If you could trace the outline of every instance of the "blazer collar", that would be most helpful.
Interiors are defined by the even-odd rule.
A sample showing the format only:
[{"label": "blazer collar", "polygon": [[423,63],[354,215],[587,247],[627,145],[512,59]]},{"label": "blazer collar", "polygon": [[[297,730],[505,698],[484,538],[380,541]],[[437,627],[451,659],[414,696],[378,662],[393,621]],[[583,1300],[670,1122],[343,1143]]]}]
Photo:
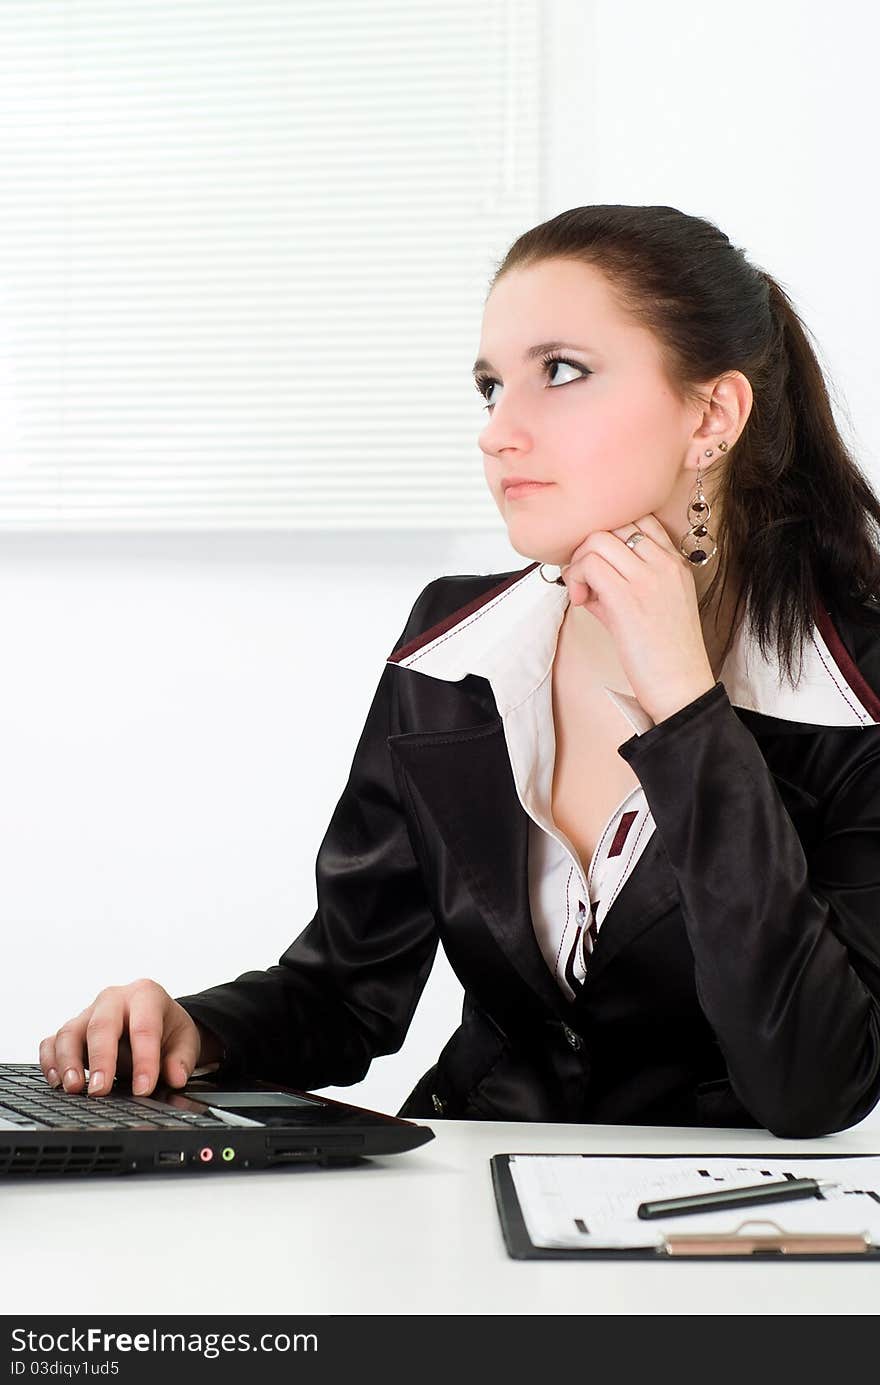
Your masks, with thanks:
[{"label": "blazer collar", "polygon": [[[489,680],[502,718],[532,693],[548,672],[554,658],[559,629],[569,601],[567,588],[542,578],[537,561],[476,598],[393,653],[387,661],[446,681],[458,681],[470,673]],[[719,674],[732,706],[785,721],[815,726],[866,726],[880,723],[880,699],[864,679],[833,624],[829,612],[821,605],[816,611],[810,638],[805,644],[801,677],[794,689],[782,673],[774,650],[765,660],[747,617],[743,619]],[[639,734],[655,724],[633,696],[603,685]]]}]

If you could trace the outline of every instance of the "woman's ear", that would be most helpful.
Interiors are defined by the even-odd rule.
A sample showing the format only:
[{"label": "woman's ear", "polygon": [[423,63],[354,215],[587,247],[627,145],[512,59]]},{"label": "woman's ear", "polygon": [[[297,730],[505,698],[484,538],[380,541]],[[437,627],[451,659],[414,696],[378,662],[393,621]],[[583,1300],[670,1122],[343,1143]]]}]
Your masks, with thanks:
[{"label": "woman's ear", "polygon": [[703,451],[710,447],[715,451],[721,441],[727,442],[727,450],[731,449],[741,435],[751,411],[753,402],[753,392],[748,378],[741,371],[730,371],[719,377],[713,386],[704,410],[703,417],[693,436],[694,442],[700,445]]}]

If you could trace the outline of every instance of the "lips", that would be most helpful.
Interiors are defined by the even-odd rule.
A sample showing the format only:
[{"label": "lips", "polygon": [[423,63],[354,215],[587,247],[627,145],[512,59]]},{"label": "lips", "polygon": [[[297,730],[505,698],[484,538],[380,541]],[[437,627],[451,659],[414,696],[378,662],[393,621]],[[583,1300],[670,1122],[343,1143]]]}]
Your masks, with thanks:
[{"label": "lips", "polygon": [[522,476],[512,476],[502,479],[502,487],[505,492],[512,487],[523,485],[537,485],[550,484],[539,481],[535,478],[530,478]]},{"label": "lips", "polygon": [[539,490],[548,488],[553,484],[528,480],[518,481],[508,479],[504,483],[504,496],[506,500],[515,501],[536,495]]}]

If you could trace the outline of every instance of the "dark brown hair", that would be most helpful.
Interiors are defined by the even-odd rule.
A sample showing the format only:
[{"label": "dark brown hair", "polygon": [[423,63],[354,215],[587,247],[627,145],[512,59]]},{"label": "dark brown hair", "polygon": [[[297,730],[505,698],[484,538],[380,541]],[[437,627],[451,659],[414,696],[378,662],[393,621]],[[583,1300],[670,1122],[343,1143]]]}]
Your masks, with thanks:
[{"label": "dark brown hair", "polygon": [[558,257],[583,262],[603,271],[620,306],[655,335],[671,388],[684,403],[708,403],[699,385],[734,369],[745,374],[753,390],[753,406],[744,428],[717,471],[704,472],[704,492],[720,501],[721,523],[709,524],[718,544],[718,568],[699,606],[703,611],[734,570],[740,587],[732,629],[723,653],[727,653],[742,610],[747,611],[765,658],[775,635],[779,663],[794,684],[793,665],[813,627],[817,603],[843,608],[863,625],[880,619],[879,500],[842,438],[834,419],[826,381],[805,327],[780,283],[754,264],[714,223],[667,206],[610,205],[574,207],[527,231],[514,242],[491,278],[490,289],[504,273]]}]

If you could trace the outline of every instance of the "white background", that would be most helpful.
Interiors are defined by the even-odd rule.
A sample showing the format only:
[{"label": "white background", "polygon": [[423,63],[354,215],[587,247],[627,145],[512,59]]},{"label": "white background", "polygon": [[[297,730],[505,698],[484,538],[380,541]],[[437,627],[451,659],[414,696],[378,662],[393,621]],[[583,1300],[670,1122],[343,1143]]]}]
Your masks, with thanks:
[{"label": "white background", "polygon": [[[0,1016],[1,1052],[10,1059],[35,1060],[39,1040],[89,1003],[101,987],[149,974],[180,995],[274,963],[315,911],[314,857],[342,787],[375,685],[418,591],[435,575],[521,568],[526,560],[509,548],[500,518],[494,533],[449,534],[4,535],[0,547],[0,842],[0,914],[8,957]],[[875,485],[880,467],[875,338],[878,311],[875,64],[880,21],[854,0],[833,6],[742,0],[733,10],[674,0],[668,5],[554,2],[544,6],[549,65],[544,114],[544,204],[541,219],[586,202],[663,203],[712,219],[785,286],[814,335],[836,391],[839,422]],[[395,1111],[458,1021],[460,989],[440,956],[402,1053],[377,1060],[364,1082],[344,1092],[359,1103]]]}]

